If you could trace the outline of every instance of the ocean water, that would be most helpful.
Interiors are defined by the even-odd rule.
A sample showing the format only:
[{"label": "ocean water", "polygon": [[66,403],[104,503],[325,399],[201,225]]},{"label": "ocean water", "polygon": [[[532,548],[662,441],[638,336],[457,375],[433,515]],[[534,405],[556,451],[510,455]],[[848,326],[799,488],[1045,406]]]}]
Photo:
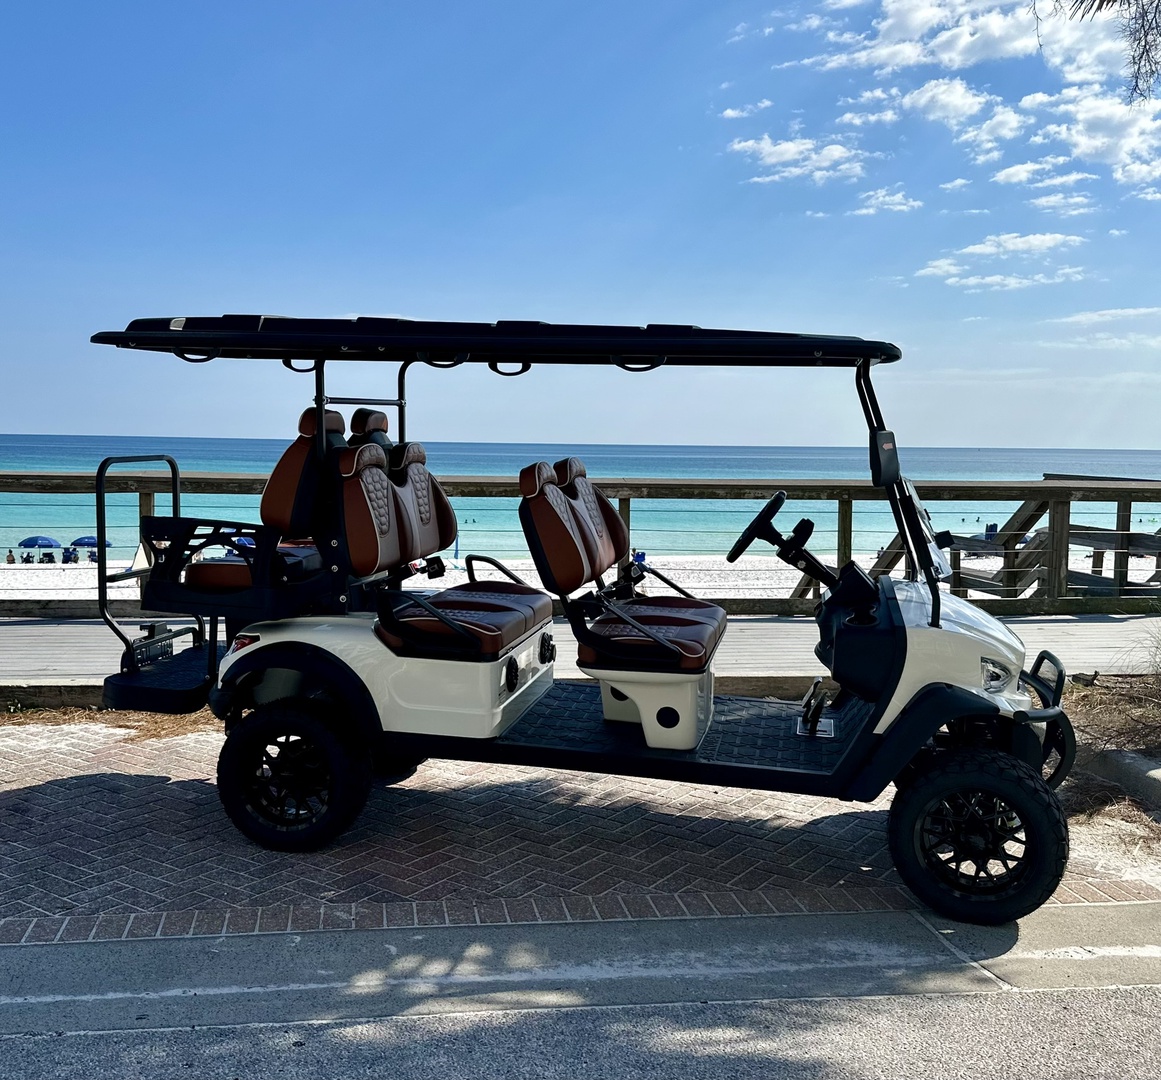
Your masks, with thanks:
[{"label": "ocean water", "polygon": [[[867,477],[867,450],[863,447],[772,447],[427,443],[428,465],[436,475],[515,476],[527,463],[573,455],[583,458],[592,477],[816,479],[859,479]],[[105,456],[169,453],[185,471],[267,474],[287,445],[285,440],[22,435],[0,435],[0,471],[73,472],[92,475]],[[916,480],[1038,480],[1047,472],[1161,480],[1161,450],[1095,450],[980,448],[903,448],[899,451],[905,473]],[[632,510],[633,545],[654,554],[723,554],[761,504],[742,500],[634,500]],[[92,496],[0,493],[0,554],[31,534],[46,534],[65,544],[96,529]],[[512,558],[528,555],[516,516],[516,500],[455,499],[463,549]],[[989,522],[1003,523],[1018,503],[930,503],[936,527],[968,534],[982,532]],[[872,554],[894,536],[894,524],[885,504],[854,504],[855,552]],[[182,508],[185,514],[247,522],[258,520],[258,497],[185,496]],[[109,503],[112,558],[129,558],[137,544],[136,495],[112,495]],[[799,500],[788,504],[781,516],[790,523],[807,516],[817,523],[812,547],[821,554],[835,551],[837,532],[834,504]],[[1076,504],[1073,522],[1112,527],[1116,508],[1110,504]],[[1151,532],[1161,529],[1161,506],[1134,506],[1134,529]],[[158,513],[167,513],[166,498],[158,496]]]}]

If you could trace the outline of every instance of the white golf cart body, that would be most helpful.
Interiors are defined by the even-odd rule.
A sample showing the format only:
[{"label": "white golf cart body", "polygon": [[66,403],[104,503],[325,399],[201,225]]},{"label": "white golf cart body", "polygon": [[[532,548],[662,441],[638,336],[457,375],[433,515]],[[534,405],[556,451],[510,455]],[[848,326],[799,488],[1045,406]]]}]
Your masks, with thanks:
[{"label": "white golf cart body", "polygon": [[[173,515],[142,520],[143,561],[127,574],[109,575],[105,566],[104,474],[123,459],[106,459],[98,475],[99,587],[104,617],[126,645],[121,672],[106,681],[106,702],[115,706],[191,712],[207,700],[227,727],[218,788],[233,821],[259,843],[303,851],[334,838],[355,818],[369,787],[371,758],[405,768],[430,756],[560,768],[871,800],[895,781],[903,800],[891,848],[909,885],[943,911],[987,922],[1042,904],[1062,873],[1068,837],[1050,787],[1066,776],[1076,747],[1060,704],[1065,672],[1046,652],[1027,670],[1023,643],[998,620],[938,587],[950,571],[913,485],[901,474],[893,435],[884,424],[871,381],[872,367],[900,359],[895,345],[861,339],[672,327],[580,327],[527,323],[459,324],[382,319],[306,320],[228,315],[219,319],[146,319],[92,340],[124,348],[173,353],[186,360],[271,358],[314,377],[314,401],[288,454],[296,477],[314,477],[309,533],[298,532],[304,479],[288,485],[281,461],[263,497],[263,525],[182,518],[177,465],[173,461]],[[758,538],[822,585],[817,655],[840,688],[832,702],[818,681],[801,703],[714,694],[712,659],[727,625],[724,611],[628,560],[626,527],[575,458],[531,465],[520,473],[520,518],[544,591],[531,587],[491,560],[508,581],[480,580],[439,592],[403,587],[417,566],[438,577],[440,545],[455,535],[454,512],[406,431],[405,376],[412,366],[451,367],[481,362],[503,375],[545,364],[611,365],[634,373],[667,366],[851,367],[868,428],[871,477],[889,501],[908,560],[905,579],[871,578],[856,564],[827,568],[805,547],[814,525],[803,519],[785,536],[771,524],[786,496],[776,492],[726,556],[731,562]],[[133,642],[107,613],[107,582],[142,575],[147,608],[195,616],[194,648],[174,654],[169,630]],[[324,373],[328,363],[398,363],[396,397],[375,399],[328,397]],[[395,408],[399,443],[372,446],[366,415],[348,447],[336,403]],[[555,679],[552,612],[551,592],[575,637],[584,683]],[[954,810],[959,775],[983,790],[995,811]],[[662,599],[636,589],[646,572],[679,593]],[[1026,818],[1038,832],[1034,843],[1013,839]],[[310,776],[313,794],[286,794]],[[224,620],[228,647],[223,657],[216,644]]]}]

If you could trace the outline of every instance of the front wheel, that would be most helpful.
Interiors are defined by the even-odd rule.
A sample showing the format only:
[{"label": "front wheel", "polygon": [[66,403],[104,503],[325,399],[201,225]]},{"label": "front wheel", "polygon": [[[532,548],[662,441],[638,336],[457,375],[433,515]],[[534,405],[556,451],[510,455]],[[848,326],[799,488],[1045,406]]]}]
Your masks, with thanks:
[{"label": "front wheel", "polygon": [[960,921],[996,926],[1019,918],[1038,908],[1053,894],[1063,875],[1069,852],[1067,823],[1056,796],[1036,771],[1010,755],[992,750],[947,750],[932,755],[928,767],[896,793],[889,813],[889,846],[896,869],[911,891],[938,913]]},{"label": "front wheel", "polygon": [[339,734],[306,706],[281,701],[262,705],[230,729],[218,760],[218,793],[226,813],[242,833],[261,846],[275,850],[300,852],[317,850],[334,840],[354,821],[366,802],[372,779],[370,755],[360,752],[353,739]]}]

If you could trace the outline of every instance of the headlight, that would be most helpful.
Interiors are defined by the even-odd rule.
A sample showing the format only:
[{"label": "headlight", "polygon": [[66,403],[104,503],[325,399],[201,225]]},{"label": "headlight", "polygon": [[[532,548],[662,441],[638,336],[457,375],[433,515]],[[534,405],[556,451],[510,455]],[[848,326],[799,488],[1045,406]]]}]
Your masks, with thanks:
[{"label": "headlight", "polygon": [[996,660],[981,656],[981,677],[983,689],[991,693],[997,693],[1003,691],[1009,684],[1013,677],[1010,669]]}]

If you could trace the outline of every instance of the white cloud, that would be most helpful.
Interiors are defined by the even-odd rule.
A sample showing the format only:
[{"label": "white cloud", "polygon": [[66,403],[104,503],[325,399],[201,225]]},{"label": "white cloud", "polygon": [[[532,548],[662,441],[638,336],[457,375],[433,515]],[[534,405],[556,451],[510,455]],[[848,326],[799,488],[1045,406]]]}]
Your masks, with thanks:
[{"label": "white cloud", "polygon": [[883,212],[907,212],[922,207],[922,201],[908,198],[903,191],[881,188],[862,193],[858,197],[862,205],[854,210],[848,211],[848,215],[867,216]]},{"label": "white cloud", "polygon": [[964,178],[959,178],[939,185],[941,189],[949,191],[959,190],[971,184],[971,181]]},{"label": "white cloud", "polygon": [[808,178],[818,184],[833,179],[855,180],[865,172],[863,162],[867,155],[864,151],[849,148],[836,143],[821,145],[813,139],[801,138],[774,142],[767,133],[757,139],[733,140],[727,148],[732,151],[745,154],[764,166],[772,169],[769,173],[751,178],[750,182],[765,183],[787,179]]},{"label": "white cloud", "polygon": [[885,109],[878,112],[868,112],[864,113],[848,112],[841,115],[836,121],[838,125],[859,127],[871,124],[888,124],[896,122],[900,115],[893,109]]},{"label": "white cloud", "polygon": [[963,255],[993,256],[1002,258],[1012,255],[1027,255],[1040,254],[1059,248],[1073,247],[1085,242],[1083,237],[1057,233],[1042,233],[1028,234],[1006,233],[987,236],[982,242],[960,249],[957,253]]},{"label": "white cloud", "polygon": [[794,32],[809,32],[829,29],[842,25],[834,19],[815,13],[810,13],[797,22],[786,24],[785,29]]},{"label": "white cloud", "polygon": [[728,119],[735,119],[748,117],[768,108],[773,104],[771,100],[763,98],[759,102],[744,105],[740,108],[727,108],[719,115],[723,118]]},{"label": "white cloud", "polygon": [[1035,94],[1024,99],[1030,106],[1061,118],[1060,122],[1046,124],[1030,140],[1038,144],[1058,142],[1068,148],[1071,158],[1108,164],[1116,181],[1128,184],[1150,183],[1161,178],[1161,101],[1144,102],[1131,107],[1126,105],[1119,95],[1099,86],[1068,87],[1057,95]]},{"label": "white cloud", "polygon": [[805,216],[812,218],[827,218],[831,216],[828,212],[809,210],[805,212]]},{"label": "white cloud", "polygon": [[1161,315],[1161,307],[1141,307],[1135,308],[1106,309],[1080,312],[1061,318],[1046,320],[1050,322],[1057,323],[1089,325],[1106,322],[1151,317]]},{"label": "white cloud", "polygon": [[955,131],[967,120],[978,113],[993,99],[988,95],[975,92],[961,78],[931,80],[902,97],[903,107],[916,111],[927,119],[942,122]]},{"label": "white cloud", "polygon": [[1064,266],[1050,274],[1040,273],[1032,275],[998,274],[945,277],[945,284],[971,292],[982,291],[1004,291],[1017,290],[1039,285],[1057,284],[1082,280],[1084,276],[1083,268],[1078,267]]},{"label": "white cloud", "polygon": [[1036,188],[1071,186],[1083,181],[1099,179],[1096,174],[1077,171],[1066,174],[1047,177],[1029,186]]},{"label": "white cloud", "polygon": [[1134,194],[1137,198],[1147,201],[1161,201],[1161,191],[1152,187],[1148,187],[1137,190]]},{"label": "white cloud", "polygon": [[927,266],[914,273],[916,277],[949,277],[959,275],[964,272],[964,267],[953,259],[947,258],[941,258],[929,262]]},{"label": "white cloud", "polygon": [[1117,229],[1116,228],[1108,230],[1108,235],[1114,237],[1118,237],[1128,235],[1128,230],[1122,229]]},{"label": "white cloud", "polygon": [[[1072,338],[1055,341],[1042,341],[1035,344],[1047,347],[1092,350],[1130,350],[1137,351],[1161,349],[1161,335],[1134,333],[1119,335],[1097,333],[1078,338]],[[1161,383],[1161,371],[1139,371],[1135,372],[1102,372],[1099,378],[1099,385],[1103,391],[1111,381],[1132,385]]]},{"label": "white cloud", "polygon": [[1011,140],[1019,136],[1032,121],[1031,117],[1019,113],[1005,104],[996,107],[991,118],[982,124],[975,127],[969,127],[957,138],[957,142],[966,143],[974,147],[974,157],[978,164],[1000,158],[998,142]]},{"label": "white cloud", "polygon": [[1093,212],[1094,208],[1090,197],[1085,193],[1068,194],[1057,192],[1050,195],[1044,196],[1029,200],[1029,204],[1039,210],[1047,212],[1054,212],[1062,216],[1074,216]]},{"label": "white cloud", "polygon": [[1003,168],[990,178],[994,182],[1005,184],[1027,183],[1039,172],[1050,167],[1042,162],[1024,162]]},{"label": "white cloud", "polygon": [[901,95],[897,88],[892,87],[888,89],[882,88],[875,88],[863,91],[856,97],[839,98],[839,104],[853,104],[862,105],[886,102],[890,100],[897,100]]}]

